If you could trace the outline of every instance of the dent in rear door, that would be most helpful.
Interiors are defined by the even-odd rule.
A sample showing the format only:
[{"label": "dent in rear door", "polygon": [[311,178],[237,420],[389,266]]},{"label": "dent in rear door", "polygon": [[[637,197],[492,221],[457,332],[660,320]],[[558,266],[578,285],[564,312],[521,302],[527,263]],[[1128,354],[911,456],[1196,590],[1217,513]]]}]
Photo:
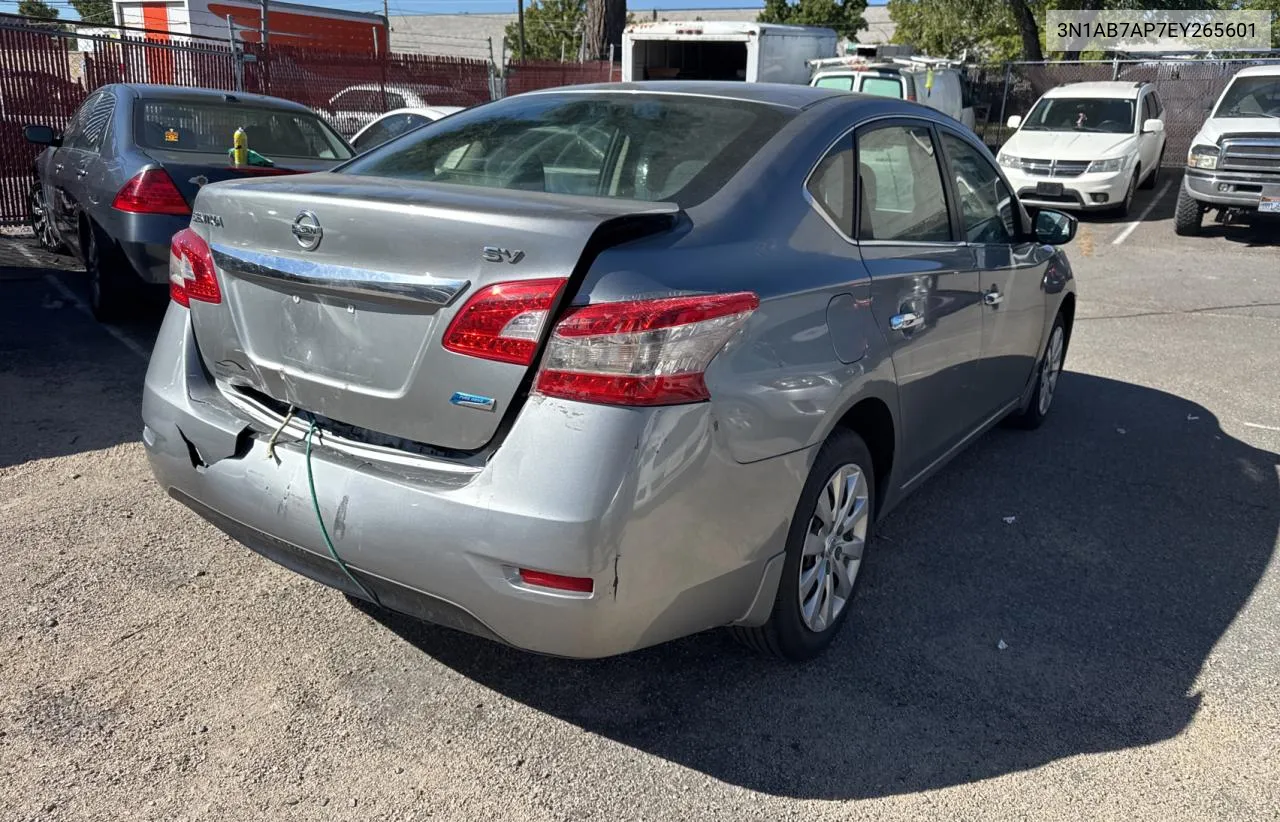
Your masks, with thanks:
[{"label": "dent in rear door", "polygon": [[972,248],[955,240],[932,131],[924,121],[906,120],[858,131],[859,191],[859,249],[872,280],[873,311],[891,352],[898,385],[903,474],[910,481],[959,443],[982,419],[976,386],[982,323],[978,273]]}]

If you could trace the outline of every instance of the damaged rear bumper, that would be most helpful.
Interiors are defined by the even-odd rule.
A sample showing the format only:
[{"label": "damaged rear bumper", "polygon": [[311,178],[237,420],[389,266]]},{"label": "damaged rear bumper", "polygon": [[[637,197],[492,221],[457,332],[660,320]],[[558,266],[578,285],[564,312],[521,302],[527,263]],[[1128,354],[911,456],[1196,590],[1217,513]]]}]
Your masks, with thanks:
[{"label": "damaged rear bumper", "polygon": [[[337,551],[354,572],[389,608],[536,652],[572,657],[598,657],[621,653],[717,626],[763,622],[774,599],[785,534],[811,458],[810,450],[745,465],[734,462],[719,445],[709,404],[649,409],[624,409],[536,397],[528,401],[499,449],[469,464],[413,456],[381,461],[320,437],[311,455],[317,498]],[[143,408],[144,441],[153,472],[170,494],[251,549],[322,583],[361,595],[328,555],[312,506],[302,445],[293,429],[277,441],[274,459],[267,455],[268,426],[228,399],[210,380],[199,359],[186,310],[172,304],[162,327],[146,380]],[[592,578],[590,594],[549,591],[521,583],[519,568]]]}]

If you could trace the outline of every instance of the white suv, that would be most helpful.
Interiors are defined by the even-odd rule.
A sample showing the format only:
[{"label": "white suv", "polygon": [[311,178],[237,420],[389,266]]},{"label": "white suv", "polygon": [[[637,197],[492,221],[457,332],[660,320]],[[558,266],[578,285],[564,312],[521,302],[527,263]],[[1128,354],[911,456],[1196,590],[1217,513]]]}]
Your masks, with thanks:
[{"label": "white suv", "polygon": [[1199,232],[1205,210],[1216,207],[1220,221],[1226,222],[1234,215],[1254,211],[1280,214],[1280,66],[1259,66],[1240,70],[1224,90],[1211,114],[1192,141],[1187,160],[1187,168],[1179,194],[1175,215],[1175,229],[1178,234],[1191,235]]},{"label": "white suv", "polygon": [[1106,209],[1129,213],[1137,186],[1154,187],[1158,179],[1166,138],[1162,117],[1163,107],[1152,85],[1139,82],[1090,82],[1058,86],[1040,97],[1027,117],[1010,116],[1008,126],[1017,130],[1002,147],[997,157],[1020,200],[1032,205],[1085,210]]}]

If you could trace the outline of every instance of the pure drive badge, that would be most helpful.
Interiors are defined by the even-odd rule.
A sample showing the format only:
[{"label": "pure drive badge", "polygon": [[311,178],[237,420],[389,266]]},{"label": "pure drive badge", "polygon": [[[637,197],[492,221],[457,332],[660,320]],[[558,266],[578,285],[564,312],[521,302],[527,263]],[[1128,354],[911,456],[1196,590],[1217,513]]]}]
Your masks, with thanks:
[{"label": "pure drive badge", "polygon": [[460,406],[490,411],[494,410],[495,406],[495,399],[493,398],[462,392],[455,392],[450,399],[451,403]]}]

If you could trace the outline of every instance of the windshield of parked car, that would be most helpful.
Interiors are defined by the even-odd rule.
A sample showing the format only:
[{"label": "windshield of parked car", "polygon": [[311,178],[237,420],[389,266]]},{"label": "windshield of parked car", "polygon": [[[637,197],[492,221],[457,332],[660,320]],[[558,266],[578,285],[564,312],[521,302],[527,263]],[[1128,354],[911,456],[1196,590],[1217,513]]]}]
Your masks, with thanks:
[{"label": "windshield of parked car", "polygon": [[1280,118],[1280,76],[1254,76],[1250,77],[1237,77],[1231,84],[1214,115],[1216,117],[1265,117]]},{"label": "windshield of parked car", "polygon": [[1028,116],[1022,128],[1029,131],[1074,131],[1112,133],[1132,133],[1135,129],[1135,101],[1131,99],[1099,98],[1046,97],[1039,101]]},{"label": "windshield of parked car", "polygon": [[208,153],[225,153],[233,147],[233,136],[237,128],[245,128],[251,150],[269,159],[283,158],[345,160],[354,155],[339,136],[317,116],[304,112],[231,103],[157,99],[143,99],[135,102],[135,142],[142,148]]},{"label": "windshield of parked car", "polygon": [[791,116],[779,108],[758,103],[678,95],[599,94],[567,93],[530,95],[455,114],[369,151],[341,169],[343,173],[449,183],[491,188],[655,201],[674,201],[686,207],[706,199],[725,184]]}]

